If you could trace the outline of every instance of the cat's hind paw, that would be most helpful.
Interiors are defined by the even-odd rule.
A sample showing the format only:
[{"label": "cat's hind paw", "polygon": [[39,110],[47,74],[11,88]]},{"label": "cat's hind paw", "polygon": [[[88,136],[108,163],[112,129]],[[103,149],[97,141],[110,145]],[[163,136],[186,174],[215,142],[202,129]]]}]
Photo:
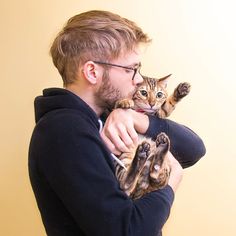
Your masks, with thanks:
[{"label": "cat's hind paw", "polygon": [[145,160],[147,159],[150,154],[150,150],[151,148],[149,143],[145,141],[143,142],[141,142],[143,143],[139,145],[136,152],[136,156],[138,159],[138,161]]},{"label": "cat's hind paw", "polygon": [[170,141],[167,135],[166,134],[162,132],[162,133],[159,134],[156,139],[156,143],[157,149],[161,150],[164,154],[165,153],[169,150],[170,146]]}]

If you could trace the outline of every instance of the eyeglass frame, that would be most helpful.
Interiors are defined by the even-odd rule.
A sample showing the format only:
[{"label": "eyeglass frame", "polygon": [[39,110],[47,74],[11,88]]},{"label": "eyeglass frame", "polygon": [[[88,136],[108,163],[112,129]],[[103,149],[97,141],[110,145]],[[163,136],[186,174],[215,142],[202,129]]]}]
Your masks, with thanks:
[{"label": "eyeglass frame", "polygon": [[122,68],[130,70],[133,70],[134,72],[133,77],[132,75],[132,79],[133,81],[136,75],[138,71],[139,74],[140,73],[141,65],[142,67],[141,63],[139,63],[137,68],[130,67],[126,66],[119,65],[111,63],[104,62],[98,61],[92,61],[96,64],[98,64],[110,66]]}]

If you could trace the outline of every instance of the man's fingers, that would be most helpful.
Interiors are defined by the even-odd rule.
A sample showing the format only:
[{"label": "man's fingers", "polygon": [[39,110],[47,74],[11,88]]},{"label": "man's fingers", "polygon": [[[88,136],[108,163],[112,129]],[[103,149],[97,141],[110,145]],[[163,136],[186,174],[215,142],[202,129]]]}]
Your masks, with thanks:
[{"label": "man's fingers", "polygon": [[132,145],[135,146],[138,144],[138,134],[134,128],[135,127],[132,126],[128,127],[128,131],[127,129],[130,138],[132,141]]},{"label": "man's fingers", "polygon": [[129,151],[129,147],[127,147],[123,140],[123,138],[118,135],[116,134],[118,133],[115,133],[110,136],[110,140],[113,144],[115,147],[115,149],[119,150],[121,152],[127,152]]},{"label": "man's fingers", "polygon": [[133,140],[133,137],[136,137],[136,131],[131,129],[130,134],[131,132],[132,136],[132,138],[126,128],[123,124],[116,124],[116,126],[115,127],[111,126],[109,126],[104,130],[102,132],[102,137],[106,143],[110,143],[109,148],[113,148],[113,150],[118,150],[121,152],[129,152],[130,150],[134,145],[134,141],[136,141],[136,139]]},{"label": "man's fingers", "polygon": [[138,135],[135,129],[134,123],[133,112],[127,110],[121,109],[117,109],[113,111],[112,111],[110,115],[108,117],[105,123],[104,127],[102,131],[102,137],[109,148],[111,150],[119,151],[120,152],[128,152],[137,145],[138,141]]},{"label": "man's fingers", "polygon": [[[135,135],[136,132],[133,128],[133,130],[127,127],[122,124],[119,124],[117,128],[119,135],[119,141],[117,138],[117,143],[115,143],[115,145],[119,150],[119,148],[123,148],[128,149],[127,151],[134,146],[134,141],[137,141],[132,139]],[[123,150],[121,149],[120,149],[121,151]],[[126,150],[122,151],[124,152]],[[131,130],[133,131],[128,131]],[[120,145],[122,146],[119,146]]]},{"label": "man's fingers", "polygon": [[121,153],[122,152],[118,149],[117,148],[109,138],[108,138],[102,131],[101,136],[104,142],[108,148],[111,152],[112,153],[116,155],[120,155]]}]

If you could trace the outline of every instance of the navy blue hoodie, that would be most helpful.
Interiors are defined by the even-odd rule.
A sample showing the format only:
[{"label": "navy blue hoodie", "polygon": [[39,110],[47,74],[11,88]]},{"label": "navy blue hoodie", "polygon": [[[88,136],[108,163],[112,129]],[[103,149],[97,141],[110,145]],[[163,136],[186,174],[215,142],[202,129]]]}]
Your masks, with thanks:
[{"label": "navy blue hoodie", "polygon": [[[109,152],[99,135],[99,125],[98,118],[92,109],[76,95],[64,89],[51,88],[43,90],[43,95],[35,98],[35,109],[36,125],[32,135],[29,150],[29,173],[32,186],[46,231],[48,236],[148,236],[160,235],[161,230],[169,215],[174,196],[172,189],[168,186],[161,190],[155,191],[135,201],[131,200],[119,187],[114,171],[114,166]],[[160,132],[166,132],[171,141],[171,151],[184,167],[190,166],[200,159],[205,153],[205,148],[201,139],[192,131],[186,127],[169,120],[150,117],[150,125],[146,135],[154,137]]]}]

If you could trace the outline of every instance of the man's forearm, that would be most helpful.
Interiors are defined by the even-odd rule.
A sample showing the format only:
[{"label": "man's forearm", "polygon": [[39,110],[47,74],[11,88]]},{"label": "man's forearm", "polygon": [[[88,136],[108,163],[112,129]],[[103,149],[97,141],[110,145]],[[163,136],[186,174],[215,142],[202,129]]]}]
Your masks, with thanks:
[{"label": "man's forearm", "polygon": [[155,138],[158,133],[163,132],[167,134],[170,139],[170,150],[174,157],[179,161],[183,168],[189,167],[194,164],[203,156],[204,156],[206,151],[205,146],[201,138],[197,134],[187,127],[168,119],[162,119],[153,116],[149,116],[150,125],[147,130],[146,135],[150,137]]}]

